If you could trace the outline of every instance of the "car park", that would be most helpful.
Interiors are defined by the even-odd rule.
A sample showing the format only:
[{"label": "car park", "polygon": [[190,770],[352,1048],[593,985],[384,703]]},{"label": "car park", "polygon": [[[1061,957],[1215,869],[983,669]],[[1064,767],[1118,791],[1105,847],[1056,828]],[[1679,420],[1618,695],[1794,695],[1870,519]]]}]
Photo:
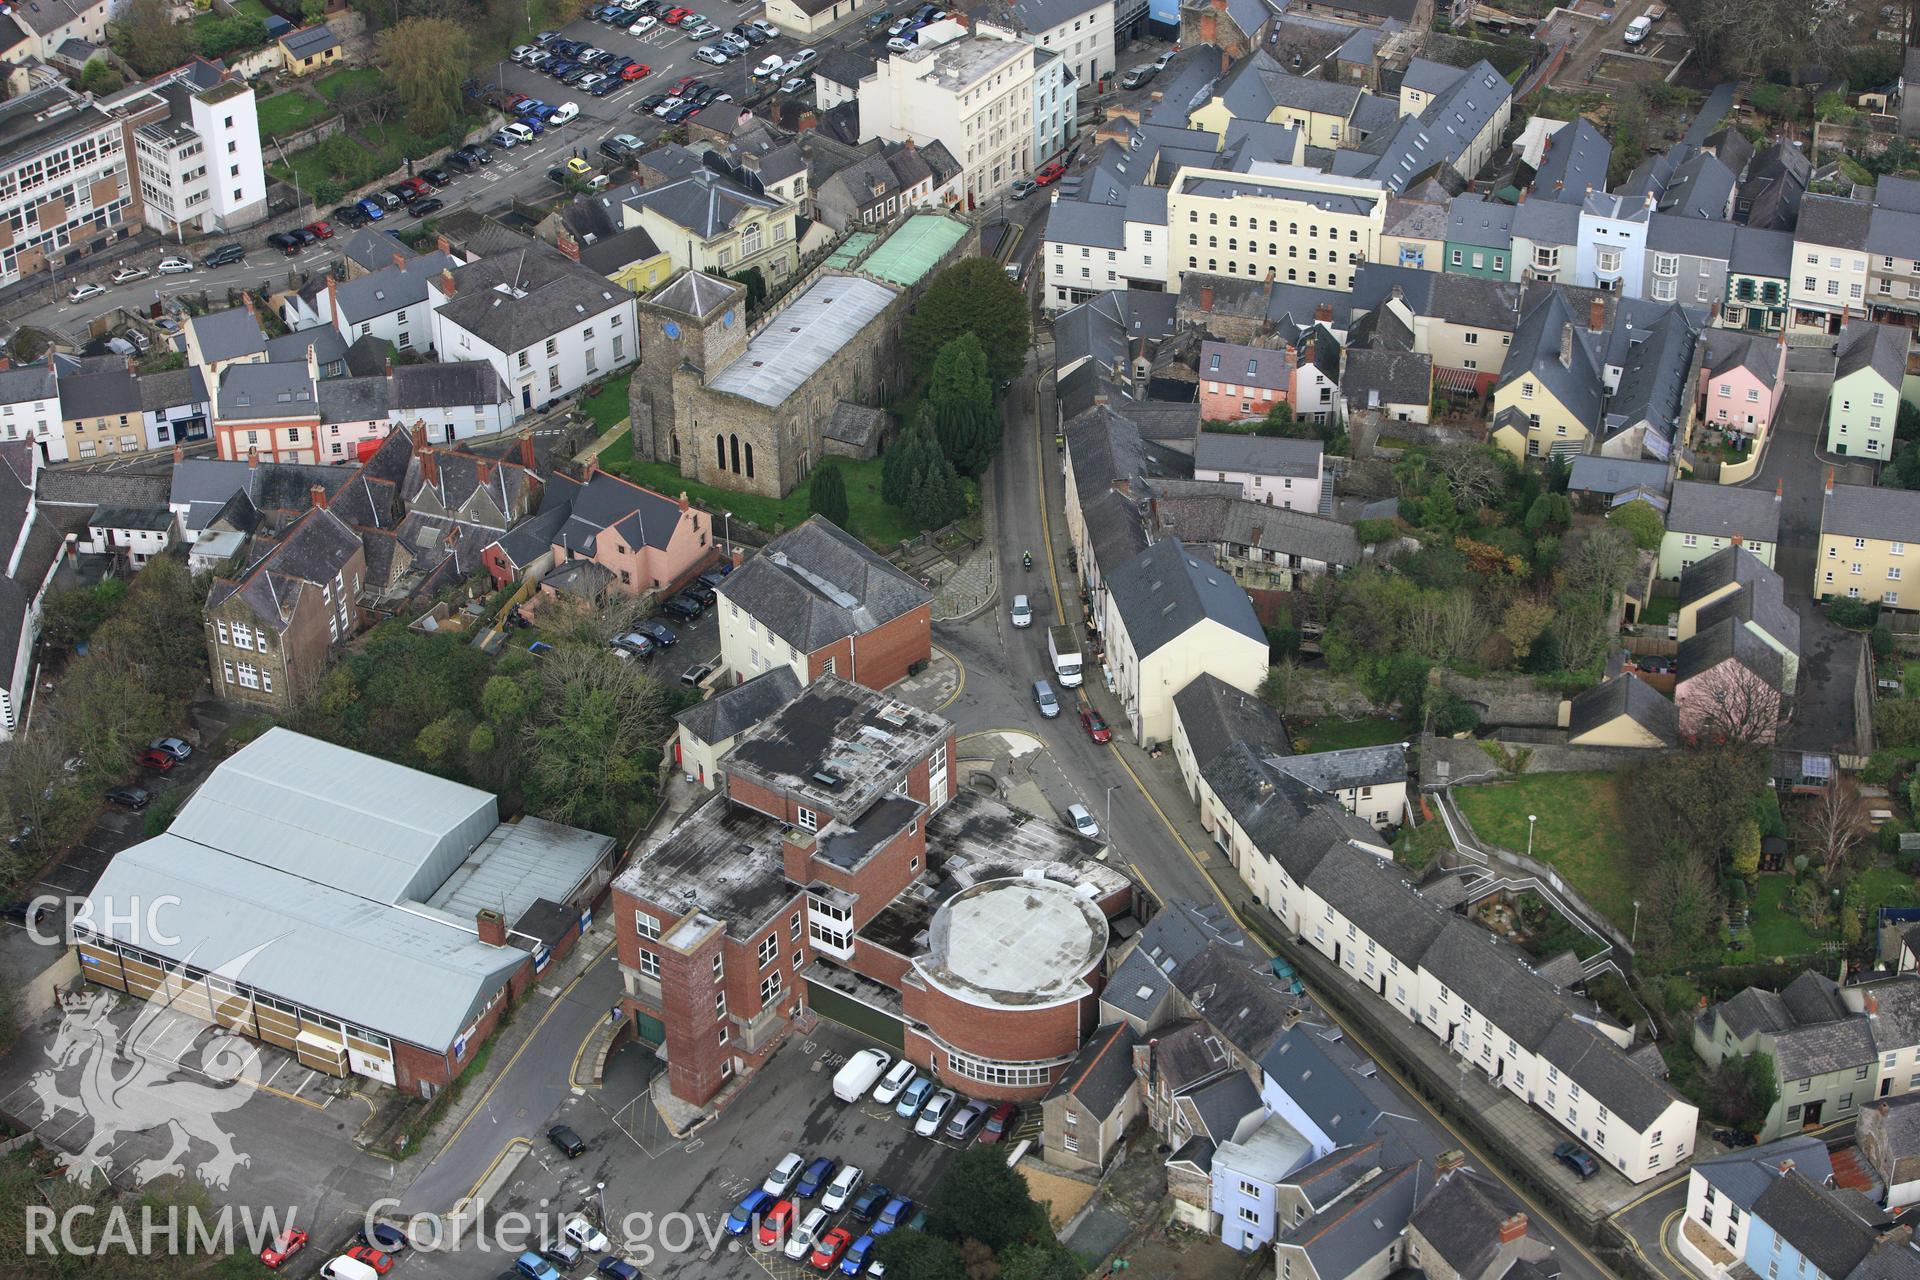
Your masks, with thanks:
[{"label": "car park", "polygon": [[896,1228],[905,1224],[912,1215],[915,1203],[910,1197],[896,1196],[889,1200],[874,1221],[871,1233],[876,1236],[887,1234]]},{"label": "car park", "polygon": [[916,1067],[910,1059],[901,1058],[881,1079],[875,1086],[871,1096],[874,1101],[883,1105],[893,1105],[916,1073]]},{"label": "car park", "polygon": [[780,1243],[791,1228],[797,1211],[793,1201],[781,1198],[761,1219],[756,1235],[757,1243],[763,1248],[770,1248]]},{"label": "car park", "polygon": [[859,1167],[849,1164],[840,1167],[822,1193],[821,1207],[831,1213],[844,1209],[859,1189],[863,1173]]},{"label": "car park", "polygon": [[915,1134],[922,1137],[936,1136],[945,1120],[956,1105],[957,1096],[951,1089],[941,1089],[931,1097],[915,1123],[914,1130]]},{"label": "car park", "polygon": [[751,1190],[727,1216],[724,1227],[728,1234],[735,1236],[743,1235],[775,1202],[775,1198],[762,1187]]},{"label": "car park", "polygon": [[805,1162],[797,1152],[787,1152],[776,1164],[763,1181],[762,1186],[770,1195],[785,1196],[800,1176]]},{"label": "car park", "polygon": [[932,1080],[925,1076],[917,1075],[902,1093],[896,1105],[896,1114],[902,1118],[910,1119],[918,1115],[934,1088]]},{"label": "car park", "polygon": [[1081,836],[1096,840],[1100,838],[1100,827],[1083,804],[1074,803],[1068,806],[1067,825]]},{"label": "car park", "polygon": [[808,1257],[815,1242],[826,1228],[830,1218],[825,1210],[815,1208],[808,1213],[803,1221],[793,1229],[782,1250],[787,1258],[797,1260]]},{"label": "car park", "polygon": [[845,1227],[834,1227],[820,1236],[813,1246],[808,1257],[809,1265],[824,1272],[833,1270],[853,1240],[851,1234]]},{"label": "car park", "polygon": [[976,1100],[965,1103],[947,1122],[944,1132],[947,1139],[963,1142],[972,1138],[975,1132],[982,1124],[993,1104]]},{"label": "car park", "polygon": [[831,1156],[820,1156],[809,1162],[800,1176],[793,1190],[795,1198],[810,1199],[818,1195],[837,1170],[837,1161]]},{"label": "car park", "polygon": [[175,256],[170,256],[161,260],[155,267],[155,271],[160,274],[188,273],[194,269],[192,262],[187,258]]},{"label": "car park", "polygon": [[548,1129],[547,1136],[552,1145],[570,1159],[576,1158],[586,1152],[586,1144],[571,1127],[564,1124],[555,1124]]},{"label": "car park", "polygon": [[1019,1105],[1009,1102],[1000,1102],[987,1116],[982,1127],[979,1140],[982,1144],[992,1145],[1003,1141],[1017,1126],[1020,1115]]}]

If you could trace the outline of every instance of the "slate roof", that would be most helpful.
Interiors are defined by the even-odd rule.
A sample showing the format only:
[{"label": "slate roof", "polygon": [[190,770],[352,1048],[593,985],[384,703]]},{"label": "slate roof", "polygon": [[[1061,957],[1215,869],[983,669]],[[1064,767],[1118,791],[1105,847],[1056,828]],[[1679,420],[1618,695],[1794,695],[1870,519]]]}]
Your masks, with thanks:
[{"label": "slate roof", "polygon": [[1788,230],[1746,226],[1736,228],[1729,268],[1733,273],[1786,280],[1791,275],[1794,237]]},{"label": "slate roof", "polygon": [[385,376],[347,377],[320,381],[314,388],[322,423],[384,421],[389,414],[388,383]]},{"label": "slate roof", "polygon": [[1680,586],[1679,607],[1683,608],[1731,583],[1740,585],[1741,590],[1702,609],[1696,625],[1708,627],[1727,615],[1754,622],[1793,652],[1799,651],[1800,622],[1798,614],[1785,603],[1783,578],[1751,554],[1730,546],[1683,570]]},{"label": "slate roof", "polygon": [[1432,356],[1415,352],[1362,348],[1347,351],[1340,382],[1342,395],[1350,406],[1369,407],[1400,405],[1428,405],[1432,395]]},{"label": "slate roof", "polygon": [[1407,743],[1398,743],[1294,755],[1272,761],[1275,767],[1322,792],[1330,794],[1349,789],[1406,782],[1408,775]]},{"label": "slate roof", "polygon": [[341,316],[351,325],[417,305],[427,300],[430,284],[438,284],[441,272],[456,266],[456,260],[445,253],[433,252],[408,259],[405,266],[390,264],[381,269],[335,285],[333,291],[336,305]]},{"label": "slate roof", "polygon": [[1263,1111],[1260,1093],[1248,1075],[1243,1072],[1236,1071],[1194,1088],[1183,1095],[1192,1103],[1198,1123],[1198,1131],[1218,1147],[1235,1139],[1241,1124],[1248,1116]]},{"label": "slate roof", "polygon": [[137,415],[142,412],[142,399],[136,378],[124,365],[99,371],[61,376],[59,380],[60,413],[64,419],[88,418],[128,414]]},{"label": "slate roof", "polygon": [[231,364],[221,370],[215,416],[222,421],[285,419],[317,416],[319,412],[312,380],[306,363],[249,363]]},{"label": "slate roof", "polygon": [[1533,200],[1577,207],[1589,186],[1604,186],[1611,153],[1611,144],[1585,116],[1576,116],[1574,120],[1564,125],[1547,140],[1547,150],[1535,175],[1531,190]]},{"label": "slate roof", "polygon": [[1689,390],[1687,379],[1698,331],[1681,307],[1671,306],[1641,341],[1630,344],[1616,389],[1608,405],[1607,422],[1611,429],[1647,424],[1662,440],[1670,443],[1681,416]]},{"label": "slate roof", "polygon": [[210,363],[260,352],[265,348],[266,338],[257,318],[243,306],[192,317],[187,322],[204,360]]},{"label": "slate roof", "polygon": [[[1469,145],[1511,98],[1512,87],[1484,58],[1462,71],[1440,66],[1439,73],[1450,73],[1454,78],[1449,87],[1438,93],[1416,118],[1404,118],[1393,132],[1371,174],[1396,192],[1438,163],[1456,167]],[[1409,67],[1409,73],[1418,74],[1435,65],[1416,57]]]},{"label": "slate roof", "polygon": [[1780,1164],[1789,1160],[1804,1176],[1821,1183],[1833,1174],[1830,1158],[1825,1142],[1810,1135],[1794,1134],[1768,1144],[1730,1151],[1718,1156],[1695,1159],[1693,1167],[1706,1181],[1743,1211],[1751,1210],[1754,1203],[1777,1179]]},{"label": "slate roof", "polygon": [[1482,1277],[1501,1250],[1500,1226],[1513,1216],[1525,1213],[1521,1202],[1503,1186],[1478,1173],[1461,1168],[1443,1175],[1422,1199],[1409,1224],[1445,1262],[1453,1275],[1470,1278]]},{"label": "slate roof", "polygon": [[1624,716],[1655,736],[1663,744],[1672,745],[1678,741],[1678,713],[1675,704],[1636,676],[1623,673],[1572,697],[1568,729],[1570,738],[1576,739]]},{"label": "slate roof", "polygon": [[1875,1061],[1878,1051],[1869,1025],[1865,1016],[1856,1016],[1834,1021],[1804,1025],[1774,1035],[1774,1054],[1777,1070],[1782,1080],[1791,1081],[1858,1067]]},{"label": "slate roof", "polygon": [[1254,474],[1314,479],[1320,477],[1323,446],[1321,441],[1203,431],[1198,434],[1194,450],[1195,471],[1248,472]]},{"label": "slate roof", "polygon": [[236,580],[216,579],[208,594],[207,609],[212,609],[237,595],[258,620],[277,631],[284,631],[294,618],[301,592],[315,590],[332,579],[361,548],[361,538],[328,508],[315,507],[302,516],[279,542],[244,569]]},{"label": "slate roof", "polygon": [[1665,491],[1668,467],[1666,463],[1647,460],[1630,460],[1610,458],[1597,455],[1580,455],[1573,460],[1568,489],[1572,492],[1591,492],[1610,495],[1644,487]]},{"label": "slate roof", "polygon": [[1887,385],[1897,389],[1901,386],[1905,374],[1909,332],[1905,328],[1855,319],[1849,323],[1840,336],[1835,372],[1836,382],[1870,367]]},{"label": "slate roof", "polygon": [[1106,586],[1125,622],[1137,661],[1143,661],[1208,618],[1262,645],[1267,640],[1245,591],[1223,571],[1188,554],[1177,538],[1165,538],[1132,560],[1107,573]]},{"label": "slate roof", "polygon": [[[1920,1045],[1920,976],[1908,973],[1872,985],[1866,989],[1876,1006],[1869,1016],[1876,1044],[1884,1051]],[[1912,1122],[1920,1123],[1920,1112],[1909,1108]]]},{"label": "slate roof", "polygon": [[467,264],[454,272],[456,294],[441,305],[437,314],[507,355],[541,343],[585,319],[613,309],[634,297],[627,289],[537,241],[523,250]]},{"label": "slate roof", "polygon": [[1837,1197],[1800,1175],[1797,1168],[1777,1177],[1753,1204],[1752,1214],[1799,1251],[1823,1276],[1846,1277],[1872,1252],[1877,1235],[1873,1228],[1845,1207]]},{"label": "slate roof", "polygon": [[1657,203],[1657,211],[1691,219],[1725,219],[1730,211],[1736,180],[1734,173],[1718,157],[1702,150],[1679,164]]},{"label": "slate roof", "polygon": [[1417,967],[1453,916],[1417,893],[1392,861],[1345,843],[1335,843],[1304,878],[1306,886],[1410,969]]},{"label": "slate roof", "polygon": [[1754,376],[1762,386],[1772,388],[1780,371],[1778,342],[1763,335],[1710,327],[1702,332],[1700,340],[1703,345],[1701,364],[1711,378],[1719,378],[1737,368],[1744,368]]},{"label": "slate roof", "polygon": [[398,411],[455,406],[485,406],[511,402],[511,393],[490,361],[441,362],[394,366],[389,378],[391,406]]},{"label": "slate roof", "polygon": [[1783,664],[1779,653],[1758,636],[1732,618],[1724,616],[1711,625],[1703,626],[1687,639],[1680,642],[1677,657],[1678,677],[1681,685],[1732,658],[1775,689],[1785,691]]},{"label": "slate roof", "polygon": [[1112,1115],[1134,1086],[1133,1048],[1142,1042],[1129,1023],[1122,1021],[1101,1026],[1087,1039],[1046,1096],[1050,1099],[1072,1095],[1091,1115],[1103,1118]]},{"label": "slate roof", "polygon": [[661,307],[699,318],[707,317],[734,298],[744,298],[744,286],[711,274],[695,270],[685,270],[647,297],[648,307]]},{"label": "slate roof", "polygon": [[323,326],[293,332],[267,341],[264,348],[268,362],[289,362],[304,363],[310,346],[313,350],[315,362],[323,374],[328,365],[345,360],[347,345],[343,336],[334,328]]},{"label": "slate roof", "polygon": [[1774,493],[1761,489],[1738,488],[1701,482],[1681,480],[1674,483],[1667,523],[1667,531],[1725,538],[1739,535],[1747,542],[1773,543],[1778,541],[1780,505]]},{"label": "slate roof", "polygon": [[683,514],[678,502],[656,492],[597,469],[586,483],[570,489],[566,495],[570,516],[557,532],[556,544],[590,555],[594,553],[600,533],[615,529],[627,546],[666,548]]},{"label": "slate roof", "polygon": [[1285,756],[1291,753],[1291,738],[1280,715],[1256,695],[1245,693],[1209,672],[1195,677],[1174,696],[1174,704],[1198,768],[1203,769],[1220,752],[1242,742],[1262,756]]},{"label": "slate roof", "polygon": [[1648,220],[1647,247],[1655,251],[1721,262],[1731,261],[1738,227],[1726,221],[1657,212]]},{"label": "slate roof", "polygon": [[769,211],[782,207],[778,199],[755,191],[722,174],[703,168],[684,177],[644,191],[629,202],[632,206],[652,211],[700,240],[707,240],[732,230],[741,218],[757,211]]},{"label": "slate roof", "polygon": [[760,723],[797,697],[801,687],[791,667],[782,665],[724,690],[675,715],[676,722],[706,744],[719,744]]},{"label": "slate roof", "polygon": [[1462,195],[1453,201],[1447,219],[1445,238],[1448,242],[1504,250],[1511,245],[1515,206],[1496,202],[1477,195]]},{"label": "slate roof", "polygon": [[181,369],[139,375],[137,379],[142,410],[151,412],[209,403],[209,395],[201,368],[189,366]]},{"label": "slate roof", "polygon": [[1173,970],[1170,980],[1213,1032],[1252,1059],[1260,1057],[1297,1018],[1304,1003],[1279,981],[1265,960],[1242,947],[1215,939]]},{"label": "slate roof", "polygon": [[[1601,370],[1596,365],[1563,290],[1550,290],[1519,323],[1503,364],[1496,391],[1526,376],[1538,382],[1547,394],[1560,403],[1574,419],[1592,431],[1599,426],[1604,392]],[[1571,330],[1570,363],[1562,363],[1563,342]]]},{"label": "slate roof", "polygon": [[721,596],[802,653],[812,653],[839,640],[867,632],[930,603],[932,595],[923,586],[824,517],[816,515],[770,542],[760,554],[730,574],[717,590]]},{"label": "slate roof", "polygon": [[1364,1272],[1369,1262],[1394,1245],[1410,1220],[1422,1178],[1419,1164],[1406,1164],[1379,1176],[1323,1212],[1308,1217],[1279,1236],[1274,1243],[1279,1249],[1298,1247],[1308,1256],[1317,1275],[1342,1278]]},{"label": "slate roof", "polygon": [[1794,235],[1796,242],[1815,246],[1862,250],[1866,248],[1874,207],[1871,203],[1838,196],[1809,194],[1804,197]]},{"label": "slate roof", "polygon": [[51,364],[16,366],[0,371],[0,404],[16,404],[39,400],[50,400],[57,396],[56,378]]}]

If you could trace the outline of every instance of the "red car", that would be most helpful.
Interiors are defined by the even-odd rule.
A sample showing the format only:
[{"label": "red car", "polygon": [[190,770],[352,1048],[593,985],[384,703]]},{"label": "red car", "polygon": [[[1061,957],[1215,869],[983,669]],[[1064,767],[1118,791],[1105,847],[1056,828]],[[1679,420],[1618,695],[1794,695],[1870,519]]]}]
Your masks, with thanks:
[{"label": "red car", "polygon": [[412,177],[403,180],[399,185],[410,191],[417,197],[424,197],[432,194],[433,188],[420,177]]},{"label": "red car", "polygon": [[792,1199],[782,1199],[762,1218],[757,1231],[757,1241],[763,1247],[772,1247],[780,1244],[792,1226],[797,1212]]},{"label": "red car", "polygon": [[1043,186],[1048,185],[1060,179],[1066,172],[1066,166],[1063,162],[1055,161],[1045,166],[1036,173],[1034,179],[1037,184]]},{"label": "red car", "polygon": [[329,223],[321,220],[309,225],[305,228],[321,240],[331,239],[334,233]]},{"label": "red car", "polygon": [[367,1245],[357,1244],[347,1249],[346,1256],[362,1263],[373,1269],[378,1275],[385,1276],[395,1264],[393,1256],[382,1252]]},{"label": "red car", "polygon": [[697,77],[690,75],[684,76],[673,84],[667,92],[670,97],[681,97],[689,87],[696,83]]},{"label": "red car", "polygon": [[270,1268],[278,1268],[290,1258],[301,1251],[308,1242],[308,1232],[298,1229],[290,1229],[284,1233],[259,1255],[263,1264]]},{"label": "red car", "polygon": [[1017,1126],[1020,1115],[1020,1108],[1012,1102],[1001,1102],[988,1114],[977,1140],[983,1144],[996,1144],[1002,1142]]},{"label": "red car", "polygon": [[821,1236],[810,1254],[809,1261],[813,1267],[824,1272],[831,1272],[852,1241],[852,1234],[845,1227],[836,1227]]},{"label": "red car", "polygon": [[667,25],[677,25],[690,15],[692,10],[682,7],[674,7],[662,14],[660,20]]},{"label": "red car", "polygon": [[173,756],[163,751],[156,749],[150,749],[140,754],[137,761],[142,767],[162,771],[170,770],[176,762]]},{"label": "red car", "polygon": [[634,63],[624,68],[620,73],[622,80],[630,82],[640,80],[651,74],[651,69],[649,65]]},{"label": "red car", "polygon": [[1108,725],[1100,715],[1090,707],[1083,707],[1080,712],[1080,720],[1092,740],[1097,743],[1109,743],[1111,735]]},{"label": "red car", "polygon": [[522,93],[511,93],[504,99],[503,104],[506,110],[510,112],[516,111],[521,104],[532,100],[530,96]]}]

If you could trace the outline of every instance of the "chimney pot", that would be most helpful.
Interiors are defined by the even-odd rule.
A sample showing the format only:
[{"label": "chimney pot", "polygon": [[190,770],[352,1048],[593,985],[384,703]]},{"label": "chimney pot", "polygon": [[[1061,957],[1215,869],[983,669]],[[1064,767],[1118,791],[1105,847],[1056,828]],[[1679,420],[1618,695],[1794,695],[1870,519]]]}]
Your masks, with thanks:
[{"label": "chimney pot", "polygon": [[1526,1236],[1528,1231],[1528,1217],[1523,1213],[1513,1215],[1502,1222],[1499,1228],[1499,1242],[1504,1245],[1518,1240]]},{"label": "chimney pot", "polygon": [[316,483],[310,487],[310,498],[311,506],[324,510],[328,505],[328,495],[324,486]]},{"label": "chimney pot", "polygon": [[476,913],[476,924],[479,940],[483,943],[496,947],[505,947],[507,943],[507,928],[505,918],[500,912],[490,909],[482,909]]}]

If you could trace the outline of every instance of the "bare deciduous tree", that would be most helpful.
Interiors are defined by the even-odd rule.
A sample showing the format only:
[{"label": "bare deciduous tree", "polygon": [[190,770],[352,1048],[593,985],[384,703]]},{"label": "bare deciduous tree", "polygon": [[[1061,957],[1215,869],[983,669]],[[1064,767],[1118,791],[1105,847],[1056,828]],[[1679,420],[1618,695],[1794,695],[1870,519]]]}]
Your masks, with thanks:
[{"label": "bare deciduous tree", "polygon": [[1804,811],[1802,821],[1803,833],[1820,861],[1826,882],[1831,885],[1837,882],[1852,850],[1870,829],[1866,809],[1857,792],[1836,781],[1828,786]]},{"label": "bare deciduous tree", "polygon": [[1471,511],[1485,505],[1503,490],[1506,480],[1506,472],[1500,460],[1490,447],[1477,445],[1452,445],[1436,451],[1432,460],[1446,478],[1450,495],[1461,510]]},{"label": "bare deciduous tree", "polygon": [[1738,661],[1726,661],[1687,680],[1679,698],[1682,731],[1690,740],[1755,746],[1773,741],[1779,727],[1782,709],[1781,694],[1770,682]]}]

